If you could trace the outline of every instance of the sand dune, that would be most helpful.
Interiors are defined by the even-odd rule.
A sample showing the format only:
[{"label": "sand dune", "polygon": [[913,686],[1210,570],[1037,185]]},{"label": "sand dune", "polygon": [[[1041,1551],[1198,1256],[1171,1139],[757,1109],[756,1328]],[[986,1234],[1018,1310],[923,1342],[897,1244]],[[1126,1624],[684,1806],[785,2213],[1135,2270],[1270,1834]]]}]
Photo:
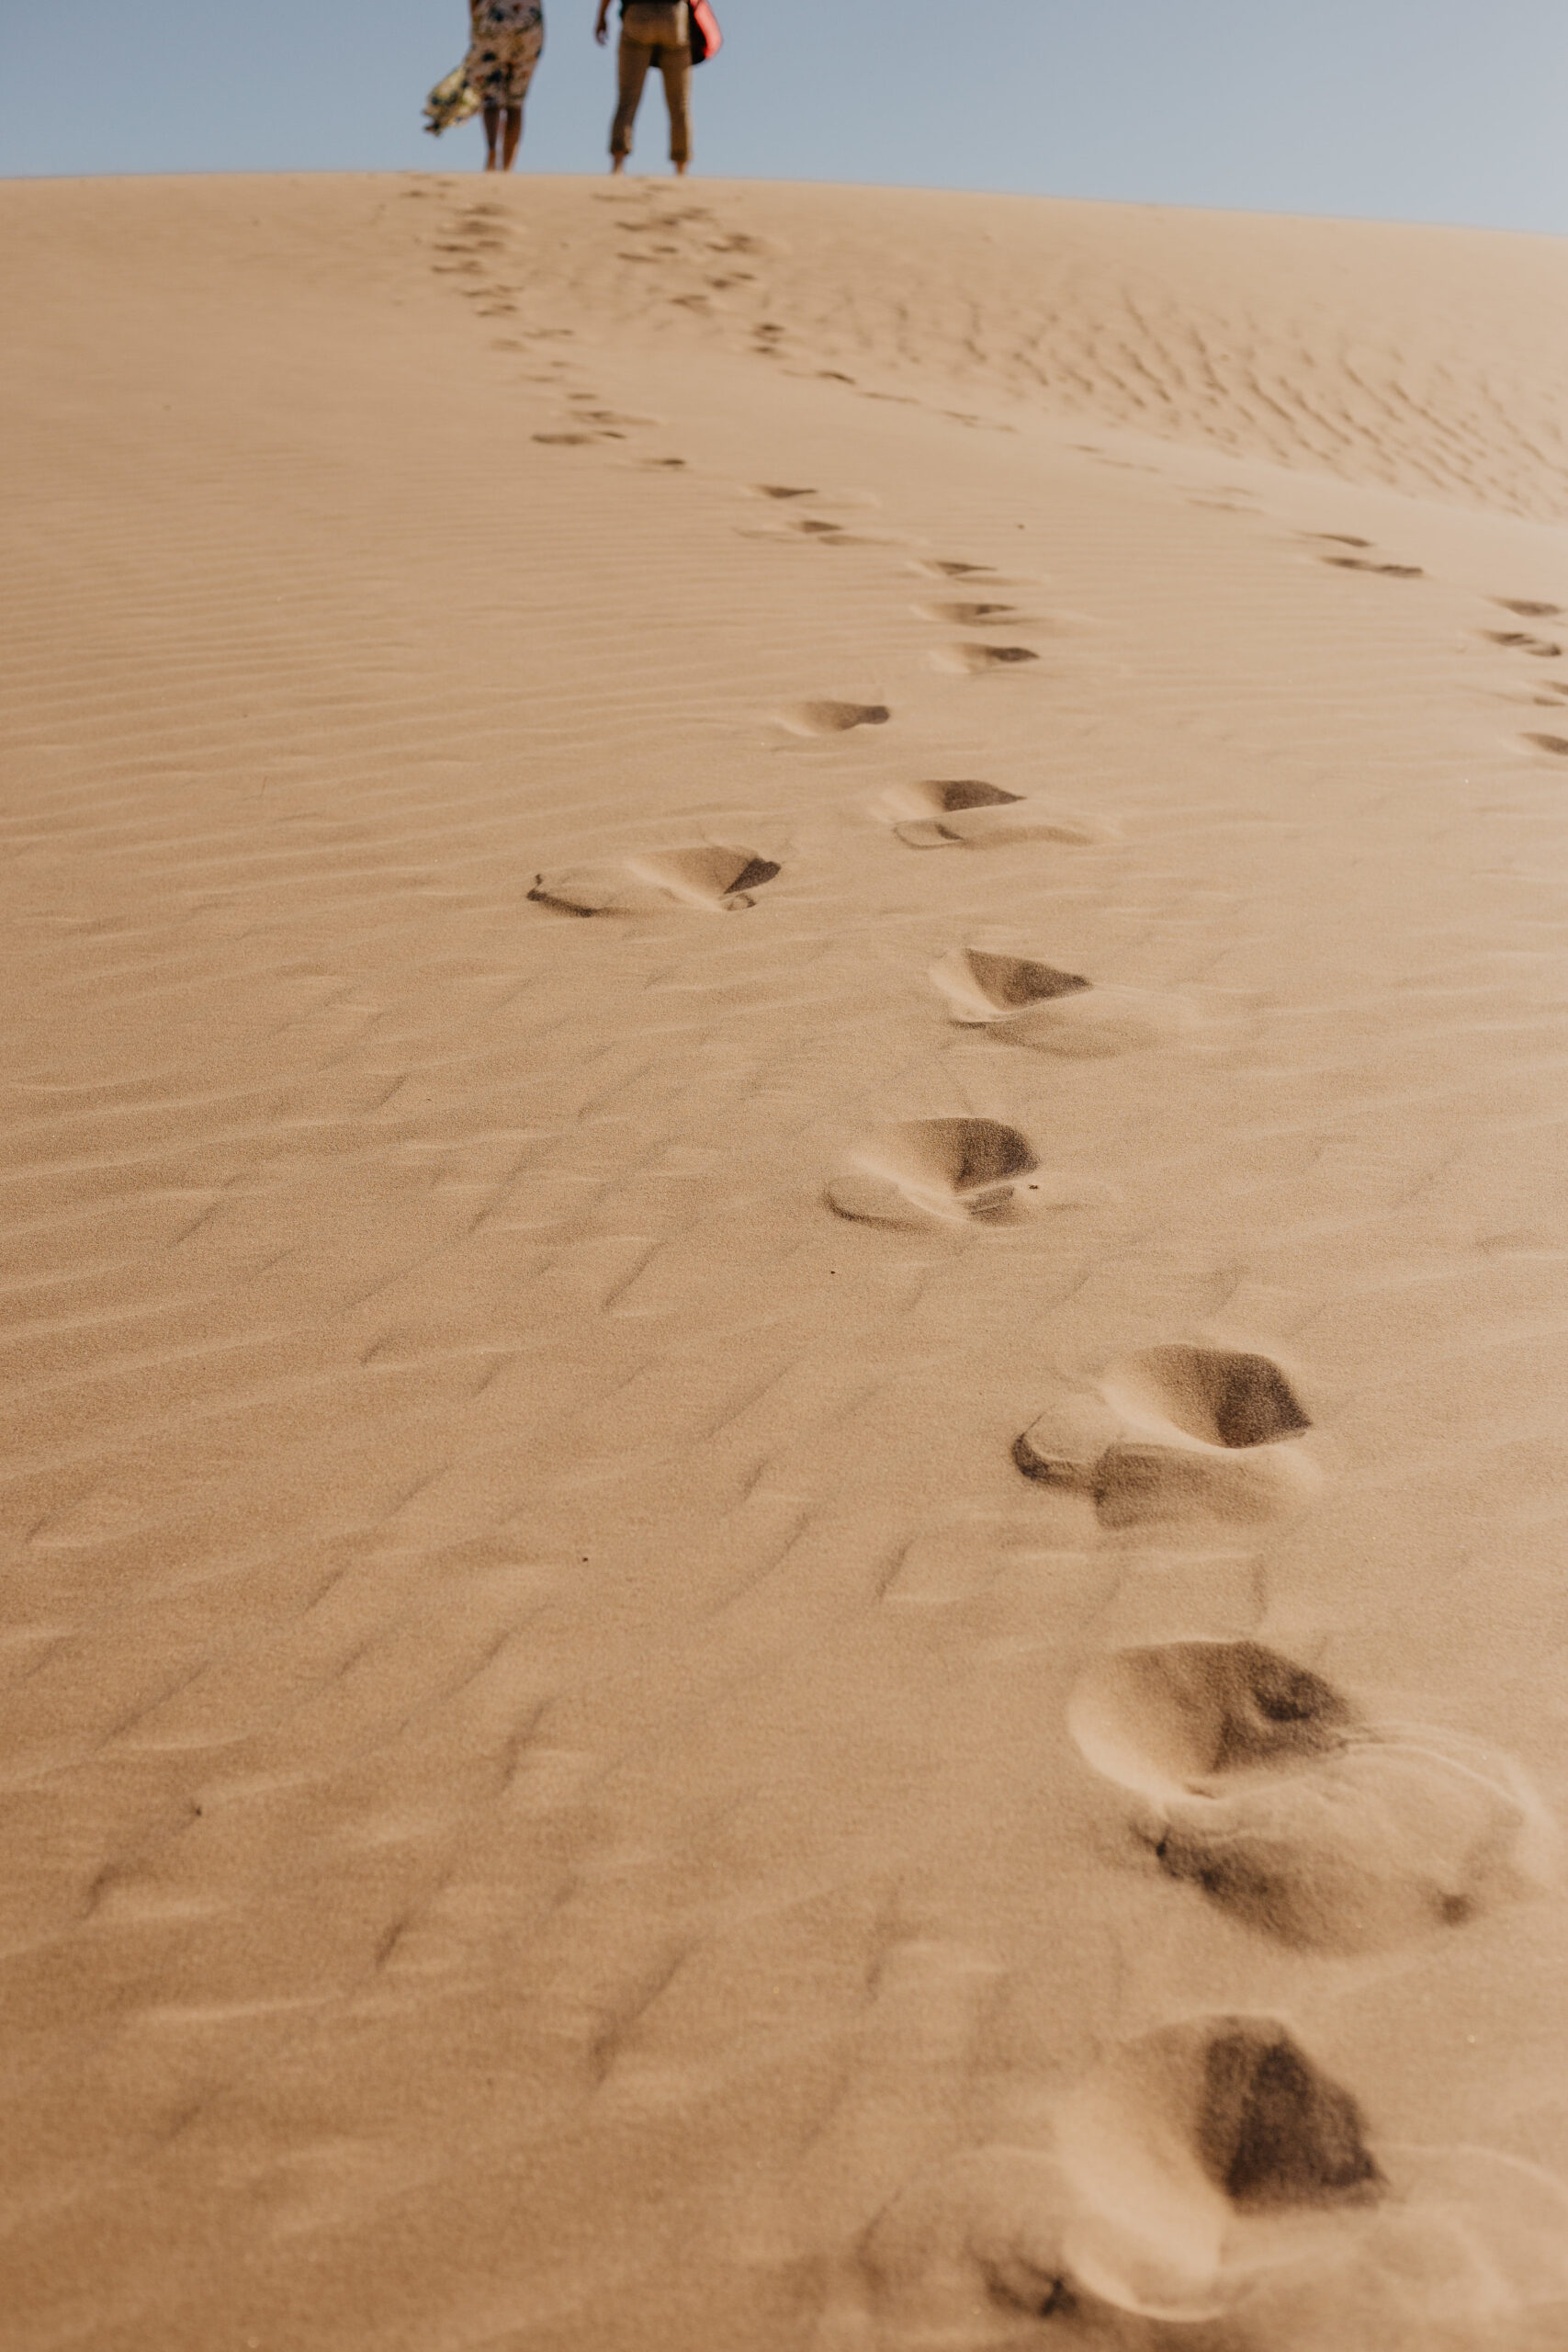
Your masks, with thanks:
[{"label": "sand dune", "polygon": [[879,191],[434,177],[4,186],[10,354],[2,390],[13,581],[6,652],[5,1801],[6,2308],[26,2352],[384,2346],[420,2352],[963,2352],[1057,2344],[1193,2352],[1558,2352],[1568,2341],[1564,1610],[1568,1271],[1558,1096],[1568,1032],[1557,895],[1568,817],[1568,256],[1552,241]]}]

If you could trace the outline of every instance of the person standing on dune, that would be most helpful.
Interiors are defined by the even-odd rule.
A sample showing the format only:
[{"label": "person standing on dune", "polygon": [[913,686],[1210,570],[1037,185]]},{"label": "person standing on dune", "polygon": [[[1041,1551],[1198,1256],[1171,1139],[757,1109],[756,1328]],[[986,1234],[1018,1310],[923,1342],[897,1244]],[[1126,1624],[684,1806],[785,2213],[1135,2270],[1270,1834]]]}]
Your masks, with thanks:
[{"label": "person standing on dune", "polygon": [[470,0],[471,43],[461,72],[466,84],[481,107],[487,144],[486,171],[498,168],[512,170],[522,135],[524,105],[530,82],[544,44],[545,29],[541,0]]},{"label": "person standing on dune", "polygon": [[[632,148],[632,130],[649,70],[657,63],[663,77],[670,120],[671,157],[677,175],[685,175],[690,156],[690,121],[689,100],[693,59],[688,0],[622,0],[622,27],[618,52],[618,101],[611,133],[612,172],[620,173]],[[606,42],[610,0],[601,0],[594,38],[602,45]]]}]

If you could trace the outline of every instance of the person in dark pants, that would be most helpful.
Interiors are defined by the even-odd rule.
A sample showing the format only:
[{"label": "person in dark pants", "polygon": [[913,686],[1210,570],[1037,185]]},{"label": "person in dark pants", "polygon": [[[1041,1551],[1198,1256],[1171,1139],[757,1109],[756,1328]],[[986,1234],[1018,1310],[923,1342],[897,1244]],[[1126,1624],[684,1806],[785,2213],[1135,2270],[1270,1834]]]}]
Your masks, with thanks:
[{"label": "person in dark pants", "polygon": [[[692,62],[687,0],[622,0],[622,26],[618,54],[618,101],[611,132],[612,172],[620,174],[632,149],[632,130],[649,70],[656,63],[663,77],[670,120],[671,158],[677,175],[684,175],[690,158],[690,92]],[[603,45],[607,40],[610,0],[601,0],[594,38]]]}]

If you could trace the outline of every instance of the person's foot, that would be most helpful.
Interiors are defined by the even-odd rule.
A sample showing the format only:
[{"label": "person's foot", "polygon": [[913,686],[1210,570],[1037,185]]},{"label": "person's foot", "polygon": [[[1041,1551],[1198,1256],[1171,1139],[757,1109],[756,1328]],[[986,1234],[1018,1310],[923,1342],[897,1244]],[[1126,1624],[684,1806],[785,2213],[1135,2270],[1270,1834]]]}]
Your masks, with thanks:
[{"label": "person's foot", "polygon": [[674,169],[676,176],[685,176],[688,169],[686,162],[675,163]]},{"label": "person's foot", "polygon": [[624,172],[625,158],[621,156],[612,158],[611,168],[612,176],[620,175]]}]

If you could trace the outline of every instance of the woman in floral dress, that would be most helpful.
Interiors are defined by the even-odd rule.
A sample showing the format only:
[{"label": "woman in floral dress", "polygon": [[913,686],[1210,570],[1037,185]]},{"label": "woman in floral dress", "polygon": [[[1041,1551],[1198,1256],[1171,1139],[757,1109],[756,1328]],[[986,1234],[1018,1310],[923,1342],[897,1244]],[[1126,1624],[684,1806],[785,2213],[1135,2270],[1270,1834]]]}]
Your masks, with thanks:
[{"label": "woman in floral dress", "polygon": [[[542,0],[470,0],[471,43],[460,72],[462,87],[461,112],[454,108],[446,118],[453,121],[478,107],[482,109],[487,146],[486,170],[512,170],[522,135],[524,105],[529,84],[545,41]],[[438,130],[446,124],[432,119],[429,127]]]}]

